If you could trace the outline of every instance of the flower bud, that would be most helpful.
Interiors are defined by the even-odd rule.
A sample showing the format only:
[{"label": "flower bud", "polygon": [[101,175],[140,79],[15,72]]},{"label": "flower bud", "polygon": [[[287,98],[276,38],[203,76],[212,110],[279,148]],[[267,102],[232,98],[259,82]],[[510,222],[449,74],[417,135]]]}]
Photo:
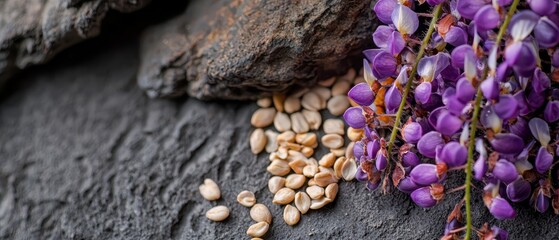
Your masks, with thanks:
[{"label": "flower bud", "polygon": [[402,100],[402,96],[399,90],[396,86],[395,84],[387,90],[385,96],[385,106],[388,113],[392,113],[396,111],[399,107],[400,104]]},{"label": "flower bud", "polygon": [[421,187],[414,182],[413,181],[410,177],[406,177],[399,181],[397,188],[401,191],[408,194],[412,192]]},{"label": "flower bud", "polygon": [[494,135],[490,142],[494,150],[498,152],[498,153],[510,155],[516,155],[520,153],[524,147],[524,144],[523,139],[514,134],[508,133],[501,133]]},{"label": "flower bud", "polygon": [[549,207],[549,199],[547,196],[546,197],[542,188],[540,188],[537,192],[536,198],[534,204],[535,209],[539,212],[542,213],[544,213]]},{"label": "flower bud", "polygon": [[387,50],[394,56],[396,56],[406,47],[406,43],[402,37],[402,35],[395,31],[393,31],[388,40]]},{"label": "flower bud", "polygon": [[359,83],[350,89],[348,93],[349,98],[350,98],[356,103],[362,106],[368,106],[372,104],[374,100],[374,94],[370,86],[366,83]]},{"label": "flower bud", "polygon": [[506,184],[508,184],[516,180],[518,176],[518,173],[516,168],[514,164],[504,159],[499,159],[501,160],[498,160],[493,169],[493,175],[498,179],[502,181]]},{"label": "flower bud", "polygon": [[553,22],[546,17],[542,17],[538,22],[534,29],[534,34],[535,38],[539,45],[543,48],[548,48],[555,47],[559,42],[559,27]]},{"label": "flower bud", "polygon": [[380,21],[386,24],[390,24],[392,23],[391,16],[392,13],[395,8],[398,4],[397,1],[391,0],[378,0],[373,8],[373,10]]},{"label": "flower bud", "polygon": [[376,54],[372,60],[372,72],[374,76],[378,79],[384,79],[393,75],[396,73],[397,65],[398,65],[396,60],[390,53],[383,51],[381,51]]},{"label": "flower bud", "polygon": [[556,121],[559,120],[559,101],[555,101],[549,101],[546,106],[544,110],[544,120],[551,123]]},{"label": "flower bud", "polygon": [[516,212],[512,207],[508,201],[499,196],[498,196],[494,198],[493,198],[489,207],[490,212],[495,218],[499,220],[510,219],[514,218],[516,216]]},{"label": "flower bud", "polygon": [[424,187],[417,189],[411,193],[411,197],[414,202],[419,206],[425,208],[429,208],[435,206],[444,195],[444,187],[440,184],[432,184],[434,185]]},{"label": "flower bud", "polygon": [[[532,80],[532,86],[535,92],[537,93],[541,93],[550,88],[551,86],[551,82],[549,78],[540,68],[536,68],[533,75]],[[559,39],[559,36],[556,38]]]},{"label": "flower bud", "polygon": [[402,165],[405,167],[414,167],[421,163],[421,162],[418,156],[414,152],[408,151],[402,155]]},{"label": "flower bud", "polygon": [[422,82],[415,88],[414,95],[415,101],[422,104],[426,104],[430,99],[432,92],[432,86],[430,82]]},{"label": "flower bud", "polygon": [[469,81],[465,78],[462,78],[457,82],[456,87],[456,97],[462,102],[466,103],[472,100],[476,92],[476,90]]},{"label": "flower bud", "polygon": [[498,100],[499,98],[500,89],[499,86],[499,82],[494,79],[493,77],[489,77],[484,81],[480,84],[480,87],[483,95],[486,99],[491,100]]},{"label": "flower bud", "polygon": [[378,188],[380,184],[380,181],[376,182],[374,182],[368,181],[366,187],[369,191],[372,191]]},{"label": "flower bud", "polygon": [[[446,170],[442,167],[443,169],[437,165],[424,163],[418,165],[412,169],[410,173],[410,177],[412,181],[419,185],[424,186],[439,182],[446,174]],[[444,165],[439,165],[442,166]]]},{"label": "flower bud", "polygon": [[442,111],[439,115],[437,119],[437,123],[436,128],[439,132],[446,136],[450,136],[457,132],[461,129],[463,123],[461,119],[447,111]]},{"label": "flower bud", "polygon": [[362,159],[360,158],[364,155],[365,149],[364,143],[361,141],[356,141],[353,147],[353,153],[355,158],[358,159]]},{"label": "flower bud", "polygon": [[373,41],[377,47],[382,48],[387,48],[388,44],[388,40],[392,34],[392,33],[396,31],[391,27],[386,25],[381,25],[376,28],[376,29],[372,35]]},{"label": "flower bud", "polygon": [[546,147],[541,146],[538,151],[535,161],[535,167],[538,172],[542,174],[548,171],[552,164],[553,160],[553,155],[547,151]]},{"label": "flower bud", "polygon": [[362,170],[361,166],[360,165],[357,169],[355,177],[357,180],[361,182],[369,180],[368,179],[368,174]]},{"label": "flower bud", "polygon": [[474,52],[472,47],[469,45],[462,45],[453,49],[452,53],[451,54],[451,62],[453,66],[462,69],[464,69],[466,55],[469,55],[474,56]]},{"label": "flower bud", "polygon": [[542,16],[545,16],[554,13],[556,9],[556,5],[557,3],[553,0],[529,0],[528,3],[532,11]]},{"label": "flower bud", "polygon": [[504,94],[506,95],[501,95],[499,99],[499,102],[494,105],[494,110],[495,112],[501,119],[506,120],[517,117],[519,113],[518,104],[516,100],[513,96],[509,94]]},{"label": "flower bud", "polygon": [[367,143],[367,149],[366,147],[367,152],[367,156],[371,159],[373,159],[375,156],[376,158],[377,153],[380,149],[380,144],[378,140],[379,139],[374,139],[374,140]]},{"label": "flower bud", "polygon": [[344,119],[349,126],[356,129],[363,128],[366,126],[366,119],[360,107],[350,107],[345,111],[344,116],[343,114]]},{"label": "flower bud", "polygon": [[375,164],[376,168],[380,171],[383,171],[387,166],[388,162],[386,149],[382,149],[378,151],[376,155]]},{"label": "flower bud", "polygon": [[466,162],[468,153],[466,148],[457,142],[449,142],[442,148],[440,159],[447,164],[448,167],[456,167],[464,165]]},{"label": "flower bud", "polygon": [[473,169],[474,173],[474,177],[475,179],[480,181],[483,180],[483,176],[484,177],[488,167],[485,157],[481,156],[480,155],[478,159],[474,164]]},{"label": "flower bud", "polygon": [[481,8],[487,4],[487,1],[483,0],[458,0],[457,3],[456,8],[459,14],[463,17],[467,19],[474,19],[475,15]]},{"label": "flower bud", "polygon": [[478,31],[485,31],[493,29],[499,26],[500,22],[500,16],[496,9],[491,5],[490,4],[482,7],[478,10],[474,17],[475,24],[477,28]]},{"label": "flower bud", "polygon": [[416,122],[409,122],[403,125],[401,133],[402,133],[402,138],[408,143],[417,143],[420,139],[422,136],[422,128],[420,124]]},{"label": "flower bud", "polygon": [[444,39],[445,41],[453,46],[457,47],[459,46],[467,43],[468,36],[467,35],[463,28],[454,26],[451,26],[448,32],[445,34]]},{"label": "flower bud", "polygon": [[434,158],[436,156],[436,152],[435,151],[437,146],[440,145],[444,144],[444,141],[440,133],[433,131],[430,132],[422,136],[420,140],[418,141],[417,146],[418,151],[423,155],[430,158]]},{"label": "flower bud", "polygon": [[531,187],[530,183],[523,178],[519,176],[516,180],[508,184],[506,188],[506,192],[509,199],[513,202],[520,202],[525,200],[529,198],[531,193]]}]

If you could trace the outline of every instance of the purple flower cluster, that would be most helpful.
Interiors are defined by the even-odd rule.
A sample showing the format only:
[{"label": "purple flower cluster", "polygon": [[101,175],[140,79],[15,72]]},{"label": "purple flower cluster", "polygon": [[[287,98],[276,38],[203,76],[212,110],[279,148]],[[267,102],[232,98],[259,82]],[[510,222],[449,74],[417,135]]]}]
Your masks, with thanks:
[{"label": "purple flower cluster", "polygon": [[[383,25],[377,27],[371,37],[377,48],[364,51],[363,72],[366,82],[355,85],[348,94],[354,105],[344,113],[345,122],[353,128],[364,129],[365,137],[355,143],[353,151],[358,163],[357,179],[366,183],[368,189],[373,190],[381,186],[386,190],[392,186],[408,194],[417,205],[426,208],[432,207],[441,201],[445,193],[445,180],[452,171],[466,169],[470,144],[475,147],[472,163],[473,178],[484,184],[483,199],[490,213],[498,219],[515,218],[516,212],[510,203],[529,202],[540,212],[545,212],[552,205],[556,213],[559,213],[559,189],[554,190],[552,183],[557,174],[552,174],[555,155],[559,153],[556,143],[559,137],[555,130],[559,119],[559,47],[559,3],[553,0],[530,0],[518,6],[518,11],[511,17],[506,15],[514,0],[424,0],[420,1],[402,0],[378,0],[372,9]],[[427,45],[421,43],[423,33],[420,18],[429,14],[419,14],[413,9],[425,9],[424,2],[431,6],[442,5],[443,12]],[[390,137],[395,116],[407,120],[399,129],[398,137],[392,143]],[[484,233],[498,239],[507,239],[507,234],[501,228],[486,228]],[[477,128],[475,144],[471,144],[470,129]],[[405,87],[409,82],[411,87],[408,95]],[[505,22],[509,25],[506,29],[499,29]],[[474,117],[477,106],[479,123]],[[403,111],[398,110],[405,100]],[[463,226],[455,221],[452,226]],[[425,54],[418,53],[423,46]]]}]

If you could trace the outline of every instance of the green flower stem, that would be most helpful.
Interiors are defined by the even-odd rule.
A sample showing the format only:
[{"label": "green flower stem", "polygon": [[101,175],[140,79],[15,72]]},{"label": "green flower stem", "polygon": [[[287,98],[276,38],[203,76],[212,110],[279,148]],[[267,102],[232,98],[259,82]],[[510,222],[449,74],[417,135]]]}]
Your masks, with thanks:
[{"label": "green flower stem", "polygon": [[420,47],[418,55],[417,55],[411,71],[410,76],[407,83],[406,83],[404,92],[402,96],[402,100],[399,106],[388,144],[388,158],[390,159],[392,151],[393,146],[397,135],[403,111],[406,101],[407,97],[409,94],[413,80],[417,71],[418,64],[419,60],[423,57],[425,50],[435,29],[435,26],[441,14],[442,10],[442,4],[440,4],[435,7],[433,15],[427,32],[423,39],[422,43]]},{"label": "green flower stem", "polygon": [[[473,158],[475,146],[475,136],[477,128],[481,106],[482,95],[481,90],[478,83],[477,89],[473,115],[471,122],[470,130],[467,165],[466,168],[465,198],[466,216],[466,229],[465,240],[470,240],[472,233],[471,193],[471,186]],[[512,17],[518,5],[519,0],[514,0],[508,12],[504,21],[499,30],[495,43],[495,47],[499,48],[498,47],[504,35]],[[483,81],[487,75],[487,71],[484,71],[484,76],[481,80]]]}]

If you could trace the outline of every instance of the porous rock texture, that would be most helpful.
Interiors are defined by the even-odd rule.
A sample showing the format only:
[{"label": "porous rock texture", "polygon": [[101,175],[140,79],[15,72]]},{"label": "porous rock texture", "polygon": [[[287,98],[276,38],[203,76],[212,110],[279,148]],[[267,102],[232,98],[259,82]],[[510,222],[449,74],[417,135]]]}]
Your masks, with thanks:
[{"label": "porous rock texture", "polygon": [[371,33],[375,24],[371,16],[370,1],[356,0],[318,0],[314,1],[256,0],[198,0],[191,3],[183,14],[168,22],[152,27],[143,37],[141,49],[141,62],[138,77],[138,84],[152,97],[173,97],[188,94],[199,99],[254,99],[263,94],[281,90],[293,85],[310,85],[335,73],[344,73],[355,58],[366,45],[371,43]]},{"label": "porous rock texture", "polygon": [[[337,199],[322,209],[305,214],[295,227],[287,226],[282,220],[282,208],[271,203],[272,196],[266,186],[269,175],[265,169],[269,162],[265,153],[254,157],[248,146],[251,113],[258,107],[252,102],[201,102],[192,98],[170,100],[150,99],[136,86],[136,75],[139,66],[136,37],[132,36],[116,42],[90,42],[66,52],[47,65],[35,68],[17,77],[0,100],[0,239],[232,239],[247,239],[246,230],[253,223],[249,216],[249,210],[236,202],[236,195],[243,190],[255,191],[258,202],[268,205],[274,217],[272,227],[264,239],[436,239],[442,235],[446,217],[460,197],[460,193],[449,194],[441,205],[428,210],[415,206],[406,195],[398,193],[383,195],[378,191],[368,192],[361,183],[342,181]],[[540,214],[522,204],[517,204],[520,213],[515,220],[495,221],[480,201],[480,188],[474,188],[473,222],[478,226],[486,220],[508,230],[513,239],[555,239],[559,234],[559,218],[550,212]],[[204,178],[213,178],[221,187],[222,199],[216,202],[205,201],[197,191]],[[214,223],[205,218],[205,211],[218,204],[227,205],[231,210],[231,216],[224,222]],[[450,186],[460,186],[455,180]]]}]

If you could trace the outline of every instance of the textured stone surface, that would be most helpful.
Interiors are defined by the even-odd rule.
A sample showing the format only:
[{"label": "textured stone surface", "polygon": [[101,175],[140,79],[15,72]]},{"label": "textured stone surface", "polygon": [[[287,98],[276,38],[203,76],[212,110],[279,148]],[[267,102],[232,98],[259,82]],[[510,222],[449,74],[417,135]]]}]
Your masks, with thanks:
[{"label": "textured stone surface", "polygon": [[144,36],[141,49],[141,62],[138,79],[139,84],[151,97],[166,97],[181,96],[187,93],[198,98],[250,99],[275,90],[281,90],[294,84],[305,85],[313,84],[317,79],[324,78],[336,72],[345,72],[349,64],[347,57],[359,55],[364,46],[370,42],[370,36],[374,22],[371,18],[370,1],[351,0],[286,1],[280,0],[206,0],[192,2],[185,13],[170,21],[153,27]]},{"label": "textured stone surface", "polygon": [[[443,204],[429,210],[418,209],[404,194],[382,195],[378,192],[367,192],[361,184],[342,182],[337,200],[323,209],[303,215],[300,223],[292,228],[282,222],[282,208],[271,203],[272,196],[265,187],[269,176],[265,171],[268,161],[266,155],[252,156],[247,140],[251,130],[249,122],[256,105],[250,102],[201,102],[195,99],[165,100],[152,100],[136,87],[136,73],[139,65],[136,38],[132,36],[117,44],[93,42],[63,54],[53,62],[19,76],[6,94],[0,98],[0,207],[0,239],[243,239],[250,223],[249,210],[236,202],[236,195],[244,189],[254,191],[258,201],[267,205],[275,217],[267,239],[436,239],[442,234],[445,218],[461,194],[457,193],[447,196]],[[479,199],[479,190],[475,190],[474,222],[478,224],[488,220],[509,230],[514,239],[553,239],[559,235],[559,219],[551,213],[540,214],[527,207],[520,207],[519,217],[511,221],[493,221]],[[198,187],[204,178],[212,178],[221,186],[222,199],[213,204],[199,196]],[[218,204],[224,204],[232,209],[228,220],[218,223],[211,222],[204,217],[205,211]]]}]

